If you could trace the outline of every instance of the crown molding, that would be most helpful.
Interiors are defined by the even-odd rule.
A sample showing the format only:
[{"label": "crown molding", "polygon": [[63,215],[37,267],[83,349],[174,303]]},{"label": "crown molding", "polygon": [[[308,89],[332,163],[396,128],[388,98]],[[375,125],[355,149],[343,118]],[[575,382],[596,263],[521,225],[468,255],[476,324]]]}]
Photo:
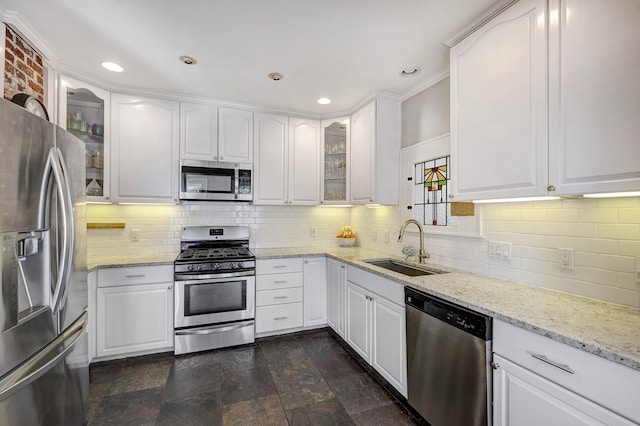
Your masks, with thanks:
[{"label": "crown molding", "polygon": [[451,47],[455,46],[455,45],[506,9],[519,0],[500,0],[477,17],[457,29],[442,41],[446,46]]},{"label": "crown molding", "polygon": [[450,68],[447,66],[412,88],[410,89],[402,95],[401,100],[403,102],[412,97],[434,85],[443,80],[449,77],[450,73]]},{"label": "crown molding", "polygon": [[51,64],[58,64],[58,59],[52,50],[48,46],[44,40],[37,31],[22,18],[18,12],[5,9],[0,3],[0,17],[4,23],[8,26],[29,44],[41,57],[45,61]]}]

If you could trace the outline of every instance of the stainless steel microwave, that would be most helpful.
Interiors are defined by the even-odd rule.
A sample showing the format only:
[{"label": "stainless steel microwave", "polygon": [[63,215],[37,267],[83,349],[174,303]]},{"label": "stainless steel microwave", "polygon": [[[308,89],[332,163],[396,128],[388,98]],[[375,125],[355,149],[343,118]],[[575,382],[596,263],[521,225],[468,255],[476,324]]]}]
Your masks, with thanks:
[{"label": "stainless steel microwave", "polygon": [[180,200],[225,201],[252,201],[252,168],[251,164],[190,160],[181,160],[180,166]]}]

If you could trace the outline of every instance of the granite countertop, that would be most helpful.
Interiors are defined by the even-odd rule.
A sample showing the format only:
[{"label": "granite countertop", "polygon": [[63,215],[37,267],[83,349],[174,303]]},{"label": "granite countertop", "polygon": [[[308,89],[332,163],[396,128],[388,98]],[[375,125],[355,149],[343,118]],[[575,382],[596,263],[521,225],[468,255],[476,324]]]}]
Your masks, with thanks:
[{"label": "granite countertop", "polygon": [[[596,300],[538,287],[456,270],[429,263],[424,266],[445,270],[446,274],[411,277],[365,263],[363,259],[385,258],[394,257],[377,251],[363,248],[317,247],[293,247],[289,248],[251,249],[258,259],[300,256],[327,256],[428,293],[432,295],[520,327],[634,369],[640,370],[640,310],[625,306]],[[89,260],[90,268],[172,263],[178,253],[153,256],[126,256]]]},{"label": "granite countertop", "polygon": [[143,266],[167,264],[171,264],[171,266],[179,253],[158,253],[156,254],[132,255],[119,255],[109,256],[89,257],[87,260],[87,268],[89,272],[97,268],[108,268],[134,266]]}]

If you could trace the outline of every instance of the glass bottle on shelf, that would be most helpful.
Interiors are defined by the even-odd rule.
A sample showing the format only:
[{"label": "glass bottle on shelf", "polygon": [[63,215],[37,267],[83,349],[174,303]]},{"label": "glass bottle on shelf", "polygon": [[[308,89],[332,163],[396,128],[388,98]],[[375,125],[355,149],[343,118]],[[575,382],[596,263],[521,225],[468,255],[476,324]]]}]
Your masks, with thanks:
[{"label": "glass bottle on shelf", "polygon": [[349,117],[344,117],[322,121],[322,152],[323,156],[322,165],[322,177],[321,181],[322,187],[321,191],[323,204],[349,204],[349,176],[348,172],[349,156]]}]

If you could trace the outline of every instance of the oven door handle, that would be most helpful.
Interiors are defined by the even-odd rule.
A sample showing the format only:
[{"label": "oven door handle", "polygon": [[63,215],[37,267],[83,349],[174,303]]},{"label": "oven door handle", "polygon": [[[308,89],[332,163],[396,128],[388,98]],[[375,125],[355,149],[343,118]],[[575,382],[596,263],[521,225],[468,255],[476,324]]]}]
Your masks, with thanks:
[{"label": "oven door handle", "polygon": [[249,326],[254,325],[254,321],[253,320],[249,321],[245,321],[237,324],[216,326],[213,327],[209,326],[191,329],[185,330],[176,330],[175,333],[176,336],[181,335],[203,335],[226,332],[242,328]]},{"label": "oven door handle", "polygon": [[[231,278],[238,278],[255,276],[255,269],[250,271],[245,271],[229,273],[213,274],[195,274],[191,273],[189,274],[175,273],[175,280],[180,282],[184,284],[203,284],[207,281],[214,283],[217,281],[227,281]],[[193,279],[194,275],[198,277],[198,279]]]}]

